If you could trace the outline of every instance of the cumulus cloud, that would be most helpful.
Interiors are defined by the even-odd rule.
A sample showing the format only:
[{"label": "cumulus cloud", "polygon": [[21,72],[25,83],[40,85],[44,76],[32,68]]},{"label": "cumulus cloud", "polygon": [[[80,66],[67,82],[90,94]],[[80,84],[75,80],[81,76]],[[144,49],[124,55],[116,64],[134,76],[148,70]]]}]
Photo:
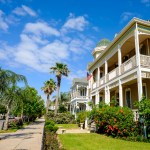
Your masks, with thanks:
[{"label": "cumulus cloud", "polygon": [[20,6],[22,7],[18,7],[13,10],[13,13],[20,16],[24,16],[29,15],[33,17],[37,16],[36,12],[30,8],[24,5]]},{"label": "cumulus cloud", "polygon": [[145,4],[145,6],[149,7],[150,5],[150,0],[141,0],[141,3]]},{"label": "cumulus cloud", "polygon": [[36,35],[47,34],[45,35],[50,35],[59,36],[60,35],[59,31],[56,31],[58,30],[54,28],[49,26],[47,23],[43,22],[37,22],[35,23],[27,23],[25,27],[24,32],[28,33],[32,33]]},{"label": "cumulus cloud", "polygon": [[83,31],[85,29],[86,25],[88,25],[89,22],[88,22],[84,16],[80,16],[76,17],[72,14],[71,13],[68,19],[63,26],[62,29],[63,32],[67,32],[68,29],[71,30]]},{"label": "cumulus cloud", "polygon": [[[27,67],[28,68],[41,72],[48,72],[50,67],[51,66],[55,64],[55,62],[63,62],[71,66],[72,66],[72,62],[70,61],[75,61],[77,60],[73,58],[81,57],[87,50],[90,50],[93,45],[93,43],[92,39],[91,39],[86,36],[86,38],[83,34],[82,35],[80,30],[77,30],[76,33],[81,33],[75,35],[74,33],[66,34],[61,34],[62,27],[60,27],[60,29],[52,27],[47,22],[41,21],[36,21],[38,22],[34,22],[26,23],[20,35],[20,39],[19,43],[13,46],[8,45],[2,46],[4,45],[0,45],[1,54],[0,52],[0,58],[4,60],[6,55],[8,60],[12,60],[13,64],[10,65],[14,65],[16,64],[22,66],[22,65]],[[83,74],[83,72],[75,70],[75,75]],[[74,28],[70,28],[70,30],[74,30]]]},{"label": "cumulus cloud", "polygon": [[5,22],[4,13],[1,9],[0,11],[0,29],[5,30],[3,31],[7,31],[7,30],[9,27],[6,21]]},{"label": "cumulus cloud", "polygon": [[121,21],[119,22],[123,23],[127,21],[128,21],[134,17],[140,17],[140,15],[136,13],[130,12],[123,12],[121,15]]}]

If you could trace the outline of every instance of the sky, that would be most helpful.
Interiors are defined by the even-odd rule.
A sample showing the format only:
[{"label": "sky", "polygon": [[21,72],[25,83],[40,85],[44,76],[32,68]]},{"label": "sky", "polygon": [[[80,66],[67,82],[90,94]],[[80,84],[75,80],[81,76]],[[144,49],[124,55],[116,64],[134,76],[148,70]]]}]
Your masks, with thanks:
[{"label": "sky", "polygon": [[97,0],[0,0],[0,66],[4,69],[8,69],[23,75],[27,78],[29,85],[36,88],[41,96],[45,99],[44,93],[40,90],[44,82],[52,78],[56,81],[55,75],[50,74],[50,67],[54,66],[56,62],[59,62],[67,64],[70,71],[69,77],[62,77],[61,90],[63,92],[70,91],[73,77],[74,78],[86,77],[87,69],[87,63],[93,61],[91,53],[100,39],[106,38],[112,41],[115,35],[120,32],[133,17],[137,17],[146,20],[150,20],[150,0],[112,0],[114,1],[108,0],[103,1]]}]

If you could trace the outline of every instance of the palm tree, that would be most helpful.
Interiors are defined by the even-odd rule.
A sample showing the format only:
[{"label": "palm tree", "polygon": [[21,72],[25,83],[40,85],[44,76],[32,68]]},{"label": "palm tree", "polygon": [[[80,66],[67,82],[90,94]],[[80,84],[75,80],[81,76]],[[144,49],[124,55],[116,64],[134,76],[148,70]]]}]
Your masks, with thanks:
[{"label": "palm tree", "polygon": [[46,115],[48,113],[48,109],[50,105],[50,96],[56,89],[56,82],[52,79],[49,80],[44,83],[44,87],[41,88],[47,96],[47,101],[46,104],[47,102],[46,111]]},{"label": "palm tree", "polygon": [[0,101],[3,101],[4,105],[5,104],[7,111],[6,115],[6,119],[4,127],[7,131],[8,127],[9,116],[11,107],[12,106],[14,101],[16,100],[17,93],[18,87],[17,89],[17,84],[19,81],[23,81],[27,86],[27,81],[25,77],[25,76],[17,74],[16,73],[9,70],[5,70],[0,68],[0,92],[1,96],[0,97]]},{"label": "palm tree", "polygon": [[57,95],[55,103],[55,114],[57,114],[58,106],[58,101],[59,97],[60,93],[59,95],[60,91],[60,87],[62,75],[64,76],[68,76],[69,71],[70,72],[66,64],[60,63],[56,63],[56,65],[50,68],[51,70],[50,74],[51,73],[52,73],[56,74],[57,82]]}]

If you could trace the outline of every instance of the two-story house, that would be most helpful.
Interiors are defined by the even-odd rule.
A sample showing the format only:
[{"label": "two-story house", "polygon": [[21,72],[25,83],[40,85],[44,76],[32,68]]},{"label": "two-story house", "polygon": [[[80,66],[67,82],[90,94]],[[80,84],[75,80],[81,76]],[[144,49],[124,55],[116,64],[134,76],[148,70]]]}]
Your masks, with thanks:
[{"label": "two-story house", "polygon": [[76,118],[76,114],[81,111],[85,111],[87,109],[88,105],[87,103],[88,99],[88,90],[87,92],[88,80],[87,82],[86,78],[74,78],[72,83],[71,92],[70,110],[70,113],[74,114]]},{"label": "two-story house", "polygon": [[98,104],[100,101],[104,100],[106,104],[111,104],[112,97],[114,96],[120,106],[126,106],[130,108],[134,111],[135,108],[134,103],[141,100],[142,96],[143,95],[150,99],[150,22],[136,18],[133,18],[113,40],[111,43],[108,40],[104,39],[100,41],[95,49],[93,50],[92,54],[94,58],[94,62],[93,62],[87,67],[92,76],[89,81],[90,98],[94,104]]}]

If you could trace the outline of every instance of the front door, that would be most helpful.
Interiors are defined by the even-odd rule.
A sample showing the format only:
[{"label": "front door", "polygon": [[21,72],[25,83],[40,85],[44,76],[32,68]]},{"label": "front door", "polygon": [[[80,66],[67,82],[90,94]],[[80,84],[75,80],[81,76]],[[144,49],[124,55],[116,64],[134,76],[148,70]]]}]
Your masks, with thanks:
[{"label": "front door", "polygon": [[132,91],[128,90],[126,92],[126,102],[128,107],[131,108],[131,92]]}]

